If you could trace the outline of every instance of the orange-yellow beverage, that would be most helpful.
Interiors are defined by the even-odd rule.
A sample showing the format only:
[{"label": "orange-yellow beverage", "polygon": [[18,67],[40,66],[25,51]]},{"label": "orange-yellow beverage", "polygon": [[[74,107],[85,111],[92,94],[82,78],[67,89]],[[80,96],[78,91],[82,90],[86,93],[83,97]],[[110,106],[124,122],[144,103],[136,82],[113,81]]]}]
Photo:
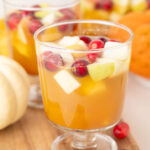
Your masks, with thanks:
[{"label": "orange-yellow beverage", "polygon": [[[43,77],[42,88],[44,94],[43,101],[44,99],[45,110],[48,118],[55,123],[62,126],[77,129],[91,129],[102,128],[113,124],[117,121],[119,121],[122,110],[124,99],[124,92],[126,83],[127,73],[128,72],[124,72],[117,76],[110,79],[106,79],[95,83],[89,76],[85,77],[82,79],[77,79],[82,86],[71,94],[69,96],[62,90],[54,79],[55,73],[51,73],[45,69],[41,70],[44,75]],[[49,83],[46,86],[45,83]]]},{"label": "orange-yellow beverage", "polygon": [[24,7],[22,9],[22,5],[18,5],[17,9],[15,6],[13,7],[6,3],[6,7],[7,15],[6,20],[8,28],[8,33],[10,36],[10,41],[11,53],[12,57],[22,65],[30,75],[36,75],[38,74],[37,63],[35,47],[35,45],[33,36],[36,30],[38,29],[42,26],[56,22],[75,19],[79,17],[78,7],[79,7],[78,3],[66,6],[67,8],[62,7],[61,5],[56,7],[57,6],[52,6],[46,3],[42,4]]},{"label": "orange-yellow beverage", "polygon": [[[119,121],[123,106],[128,67],[129,62],[128,57],[122,58],[122,56],[113,56],[112,51],[107,50],[103,52],[96,53],[82,54],[72,53],[51,51],[51,48],[47,48],[50,50],[42,52],[39,56],[39,68],[41,84],[44,105],[47,116],[54,123],[64,127],[76,129],[92,129],[103,128],[112,125],[118,121]],[[80,46],[80,49],[89,50],[94,46],[96,48],[101,48],[113,44],[118,44],[121,42],[111,41],[104,37],[80,37],[76,36],[72,37],[66,36],[60,40],[53,43],[52,44],[59,47],[65,44],[71,49],[78,49]],[[45,49],[41,46],[39,51],[43,51]],[[110,53],[112,54],[112,58],[110,58]],[[119,57],[123,60],[121,60],[117,57]]]}]

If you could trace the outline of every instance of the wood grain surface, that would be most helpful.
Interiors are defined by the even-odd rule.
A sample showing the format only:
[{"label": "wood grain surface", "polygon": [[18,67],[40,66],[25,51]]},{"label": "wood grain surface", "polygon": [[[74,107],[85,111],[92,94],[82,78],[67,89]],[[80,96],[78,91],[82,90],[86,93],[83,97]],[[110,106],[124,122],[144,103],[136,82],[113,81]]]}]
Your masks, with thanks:
[{"label": "wood grain surface", "polygon": [[[51,144],[56,137],[62,133],[61,131],[50,125],[43,111],[43,110],[28,108],[26,113],[22,119],[16,123],[1,131],[0,132],[0,150],[50,150]],[[120,140],[114,139],[117,141],[119,148],[119,150],[139,150],[139,149],[136,143],[132,137],[130,133],[129,135],[126,139]],[[107,132],[107,134],[112,135],[112,131],[111,130]]]}]

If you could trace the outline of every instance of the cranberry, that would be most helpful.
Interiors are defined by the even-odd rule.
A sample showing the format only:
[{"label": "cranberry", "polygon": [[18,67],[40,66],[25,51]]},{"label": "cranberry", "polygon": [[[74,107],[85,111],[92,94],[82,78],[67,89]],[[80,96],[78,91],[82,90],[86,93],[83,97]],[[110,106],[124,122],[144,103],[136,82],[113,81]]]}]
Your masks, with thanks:
[{"label": "cranberry", "polygon": [[33,5],[32,8],[41,8],[40,5],[36,4],[38,5]]},{"label": "cranberry", "polygon": [[91,49],[97,49],[104,48],[104,42],[101,40],[94,40],[90,42],[88,48]]},{"label": "cranberry", "polygon": [[98,54],[96,53],[88,53],[87,56],[90,63],[94,63],[95,62],[97,57],[98,57]]},{"label": "cranberry", "polygon": [[102,7],[102,6],[100,2],[96,2],[94,6],[95,9],[101,9]]},{"label": "cranberry", "polygon": [[78,60],[74,63],[73,63],[72,67],[71,71],[72,69],[73,74],[79,77],[82,77],[88,74],[88,72],[87,68],[88,62],[85,60]]},{"label": "cranberry", "polygon": [[33,14],[33,12],[32,11],[22,10],[20,12],[21,16],[32,16]]},{"label": "cranberry", "polygon": [[60,11],[64,16],[67,20],[74,19],[75,18],[75,14],[72,10],[68,8],[63,8],[65,9],[61,9]]},{"label": "cranberry", "polygon": [[114,42],[119,42],[119,40],[110,39],[110,40],[107,41]]},{"label": "cranberry", "polygon": [[35,19],[31,20],[29,27],[29,28],[30,31],[33,35],[35,31],[39,29],[42,25],[43,24],[39,21],[40,20]]},{"label": "cranberry", "polygon": [[58,26],[59,31],[64,32],[69,31],[69,27],[70,28],[68,24],[65,24]]},{"label": "cranberry", "polygon": [[44,59],[46,58],[51,54],[53,53],[50,51],[45,51],[45,52],[41,54],[41,58]]},{"label": "cranberry", "polygon": [[112,0],[104,0],[103,2],[103,6],[102,6],[104,10],[108,11],[112,10],[113,6],[113,4]]},{"label": "cranberry", "polygon": [[92,41],[91,40],[89,37],[85,36],[82,36],[81,35],[80,40],[84,41],[84,43],[88,44]]},{"label": "cranberry", "polygon": [[120,139],[124,138],[128,135],[129,131],[129,127],[127,123],[123,122],[118,123],[115,127],[114,126],[113,133],[115,136],[116,137]]},{"label": "cranberry", "polygon": [[52,53],[45,59],[44,64],[45,62],[45,67],[50,71],[57,71],[59,66],[63,66],[64,64],[63,60],[61,56],[57,54],[52,54]]},{"label": "cranberry", "polygon": [[99,39],[104,42],[104,45],[107,41],[107,39],[105,37],[100,37]]},{"label": "cranberry", "polygon": [[8,21],[7,22],[8,26],[11,30],[15,29],[20,22],[22,18],[22,16],[18,13],[13,13],[8,16]]},{"label": "cranberry", "polygon": [[[62,32],[72,31],[74,29],[74,25],[72,24],[64,24],[59,26],[58,25],[58,29],[61,33]],[[58,19],[57,22],[61,22],[67,20],[65,16],[63,16],[63,17]]]}]

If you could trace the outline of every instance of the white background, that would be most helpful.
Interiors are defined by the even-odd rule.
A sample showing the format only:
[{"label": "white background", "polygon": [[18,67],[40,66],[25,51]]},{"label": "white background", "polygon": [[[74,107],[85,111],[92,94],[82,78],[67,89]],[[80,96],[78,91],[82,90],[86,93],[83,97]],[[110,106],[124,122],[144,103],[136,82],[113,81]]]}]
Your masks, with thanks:
[{"label": "white background", "polygon": [[[141,149],[142,150],[150,150],[150,87],[148,88],[145,87],[136,80],[134,76],[130,74],[129,81],[127,89],[127,93],[125,107],[123,115],[123,118],[130,124],[131,130],[132,133],[138,144]],[[1,18],[3,14],[2,7],[2,0],[0,0],[0,16]]]}]

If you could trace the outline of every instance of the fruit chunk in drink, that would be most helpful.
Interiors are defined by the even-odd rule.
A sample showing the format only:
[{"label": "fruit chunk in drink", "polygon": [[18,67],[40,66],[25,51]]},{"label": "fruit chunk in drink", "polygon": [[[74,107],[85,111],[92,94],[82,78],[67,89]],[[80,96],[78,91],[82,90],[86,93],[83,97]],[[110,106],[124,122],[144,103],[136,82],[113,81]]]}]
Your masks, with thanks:
[{"label": "fruit chunk in drink", "polygon": [[[119,121],[123,106],[124,100],[125,87],[126,83],[129,61],[128,52],[128,48],[123,45],[121,50],[119,47],[115,47],[115,50],[111,48],[111,45],[120,45],[123,43],[112,40],[105,37],[83,36],[65,36],[61,39],[56,41],[50,44],[56,48],[55,50],[48,48],[46,49],[42,46],[39,47],[39,68],[42,92],[43,94],[43,100],[46,113],[48,118],[54,123],[67,128],[80,129],[92,129],[103,128],[112,125],[118,121]],[[81,55],[76,55],[79,53],[74,53],[75,50],[80,50],[87,52],[79,54]],[[68,47],[74,50],[69,52],[65,51]],[[59,47],[65,50],[63,51],[60,50],[62,49],[56,50]],[[93,51],[95,49],[98,51]]]},{"label": "fruit chunk in drink", "polygon": [[62,21],[75,19],[79,17],[77,12],[78,4],[70,8],[60,8],[53,10],[51,10],[50,6],[47,4],[39,4],[41,5],[37,5],[31,6],[31,10],[26,10],[26,8],[23,10],[12,10],[12,8],[10,8],[11,12],[7,15],[7,20],[6,20],[9,31],[10,38],[12,51],[12,57],[17,61],[25,68],[28,73],[32,75],[38,75],[37,62],[35,49],[35,45],[33,37],[34,32],[42,26],[44,25],[51,24],[55,22],[59,22]]}]

